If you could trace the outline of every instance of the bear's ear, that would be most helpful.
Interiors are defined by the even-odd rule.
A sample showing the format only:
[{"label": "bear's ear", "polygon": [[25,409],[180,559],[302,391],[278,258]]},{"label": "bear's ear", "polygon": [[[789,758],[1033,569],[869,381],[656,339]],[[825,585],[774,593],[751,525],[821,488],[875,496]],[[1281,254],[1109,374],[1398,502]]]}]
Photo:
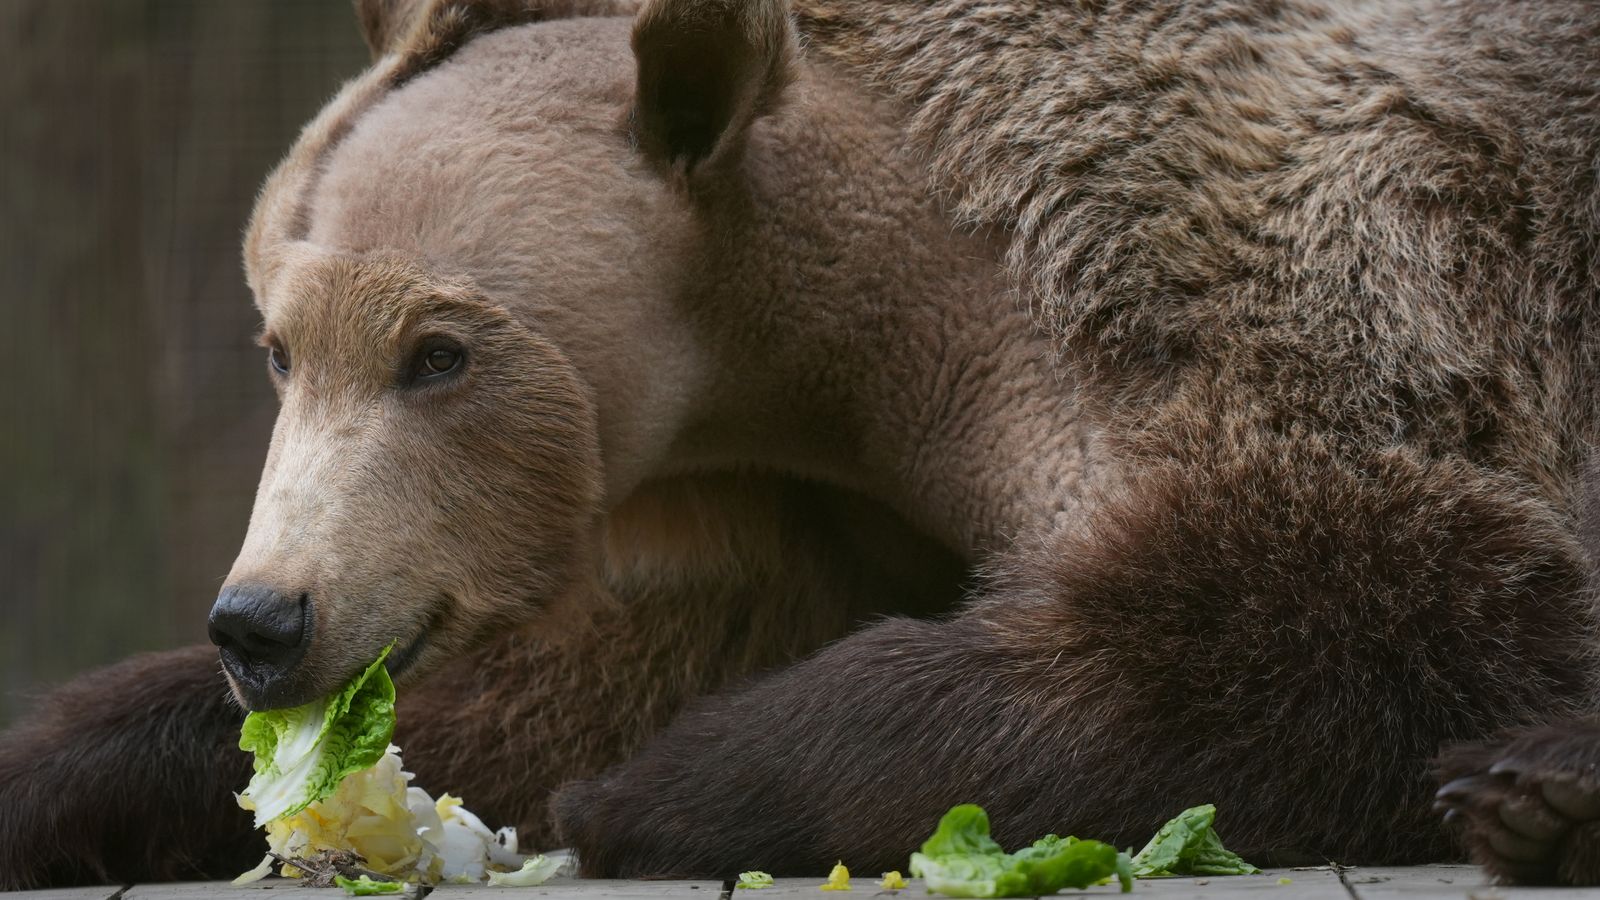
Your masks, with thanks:
[{"label": "bear's ear", "polygon": [[637,64],[637,87],[633,114],[636,137],[644,154],[671,171],[688,174],[736,157],[752,121],[774,109],[792,76],[797,40],[786,0],[648,0],[635,22],[631,41]]},{"label": "bear's ear", "polygon": [[429,0],[354,0],[354,6],[363,37],[374,59],[378,59],[391,50],[408,35]]}]

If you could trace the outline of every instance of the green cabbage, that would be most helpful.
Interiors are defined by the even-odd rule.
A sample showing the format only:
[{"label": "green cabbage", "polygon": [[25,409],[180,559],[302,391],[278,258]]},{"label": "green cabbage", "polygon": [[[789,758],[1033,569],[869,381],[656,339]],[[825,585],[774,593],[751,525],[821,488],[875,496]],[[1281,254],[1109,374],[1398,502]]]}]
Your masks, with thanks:
[{"label": "green cabbage", "polygon": [[1226,875],[1257,874],[1260,870],[1225,848],[1212,828],[1216,812],[1215,806],[1208,804],[1187,809],[1163,826],[1154,837],[1132,860],[1133,872],[1136,877],[1147,877],[1169,875]]},{"label": "green cabbage", "polygon": [[1065,887],[1084,888],[1116,877],[1124,892],[1131,890],[1132,880],[1128,858],[1110,845],[1095,841],[1049,835],[1009,855],[991,838],[988,816],[980,806],[965,804],[952,808],[941,820],[935,832],[911,858],[910,873],[924,879],[929,890],[949,896],[975,898],[1030,897],[1053,893]]},{"label": "green cabbage", "polygon": [[337,694],[299,707],[249,713],[242,727],[239,748],[254,753],[254,775],[240,798],[241,805],[253,810],[257,827],[293,814],[332,794],[345,776],[371,767],[386,753],[395,727],[395,689],[383,662],[390,649],[386,647],[375,662]]}]

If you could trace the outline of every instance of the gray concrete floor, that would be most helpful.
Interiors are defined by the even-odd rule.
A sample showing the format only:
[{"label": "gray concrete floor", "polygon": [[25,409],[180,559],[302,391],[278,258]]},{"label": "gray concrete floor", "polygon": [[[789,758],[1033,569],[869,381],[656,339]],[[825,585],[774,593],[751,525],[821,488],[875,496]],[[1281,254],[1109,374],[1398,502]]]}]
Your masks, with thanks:
[{"label": "gray concrete floor", "polygon": [[[1600,900],[1600,889],[1506,888],[1486,886],[1481,872],[1473,866],[1440,866],[1369,868],[1362,867],[1273,870],[1257,876],[1151,879],[1136,882],[1132,897],[1143,895],[1155,900],[1389,900],[1524,900],[1536,894],[1542,900]],[[504,888],[481,886],[443,886],[429,896],[443,900],[492,897],[509,900],[543,897],[589,900],[593,898],[715,900],[726,897],[721,883],[713,881],[625,881],[583,880],[561,877],[534,888]],[[336,889],[314,891],[289,880],[273,878],[238,888],[224,882],[142,885],[31,892],[14,895],[29,900],[198,900],[216,897],[243,900],[330,900],[347,895]],[[773,887],[756,891],[738,890],[730,900],[846,900],[850,897],[922,900],[928,896],[919,880],[895,894],[879,892],[876,874],[854,873],[849,894],[819,891],[823,879],[779,879]],[[1109,900],[1119,895],[1114,885],[1080,891],[1064,891],[1059,897],[1093,895]]]}]

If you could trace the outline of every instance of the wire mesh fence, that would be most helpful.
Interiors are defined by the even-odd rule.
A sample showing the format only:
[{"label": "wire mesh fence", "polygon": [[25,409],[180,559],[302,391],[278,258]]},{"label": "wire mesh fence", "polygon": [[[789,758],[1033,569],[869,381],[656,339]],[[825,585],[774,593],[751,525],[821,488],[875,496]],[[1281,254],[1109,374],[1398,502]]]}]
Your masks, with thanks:
[{"label": "wire mesh fence", "polygon": [[366,59],[349,5],[322,0],[0,0],[0,356],[6,377],[0,391],[0,725],[18,715],[32,691],[131,653],[204,640],[204,617],[242,537],[273,417],[273,398],[253,336],[259,322],[242,277],[239,240],[256,188],[299,128]]}]

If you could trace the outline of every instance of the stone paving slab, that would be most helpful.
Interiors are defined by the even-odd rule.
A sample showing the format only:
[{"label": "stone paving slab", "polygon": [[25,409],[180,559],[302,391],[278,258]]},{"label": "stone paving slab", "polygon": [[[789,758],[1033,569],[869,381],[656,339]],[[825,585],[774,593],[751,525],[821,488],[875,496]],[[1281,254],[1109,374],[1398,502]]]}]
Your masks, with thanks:
[{"label": "stone paving slab", "polygon": [[[1149,879],[1137,881],[1134,894],[1154,900],[1436,900],[1600,900],[1600,889],[1508,888],[1487,886],[1479,869],[1464,864],[1414,867],[1325,867],[1271,871],[1254,876]],[[535,888],[442,885],[428,895],[435,900],[534,900],[599,900],[606,897],[621,900],[845,900],[926,900],[928,895],[920,881],[913,879],[909,888],[896,892],[879,892],[876,879],[857,872],[849,894],[820,891],[821,879],[784,878],[765,890],[725,892],[722,881],[581,880],[563,876]],[[292,880],[272,878],[238,888],[225,882],[157,884],[27,892],[14,895],[20,900],[265,900],[337,900],[346,896],[342,891],[309,889]],[[1109,900],[1121,896],[1113,884],[1081,891],[1063,891],[1059,896]]]},{"label": "stone paving slab", "polygon": [[[506,888],[483,885],[442,885],[429,893],[429,900],[599,900],[606,897],[621,900],[815,900],[925,900],[929,895],[919,879],[911,879],[909,888],[892,892],[880,891],[877,876],[854,875],[849,893],[820,891],[824,878],[779,878],[772,887],[756,890],[735,889],[730,896],[719,881],[632,881],[559,878],[532,888]],[[1353,900],[1334,871],[1329,870],[1304,872],[1274,871],[1263,875],[1222,878],[1173,878],[1137,881],[1134,892],[1154,900],[1226,900],[1232,896],[1248,900]],[[342,891],[309,889],[292,880],[273,878],[238,888],[223,882],[138,885],[130,888],[117,900],[194,900],[216,897],[244,900],[335,900],[346,896]],[[1059,896],[1111,900],[1122,896],[1114,884],[1078,891],[1063,891]],[[106,899],[103,893],[70,900]]]},{"label": "stone paving slab", "polygon": [[1436,865],[1438,866],[1349,868],[1344,871],[1344,878],[1356,900],[1533,900],[1600,900],[1600,888],[1511,888],[1487,885],[1482,872],[1477,867],[1464,865]]},{"label": "stone paving slab", "polygon": [[116,886],[100,886],[63,889],[55,889],[14,893],[7,896],[34,900],[108,900],[117,896],[122,889]]}]

